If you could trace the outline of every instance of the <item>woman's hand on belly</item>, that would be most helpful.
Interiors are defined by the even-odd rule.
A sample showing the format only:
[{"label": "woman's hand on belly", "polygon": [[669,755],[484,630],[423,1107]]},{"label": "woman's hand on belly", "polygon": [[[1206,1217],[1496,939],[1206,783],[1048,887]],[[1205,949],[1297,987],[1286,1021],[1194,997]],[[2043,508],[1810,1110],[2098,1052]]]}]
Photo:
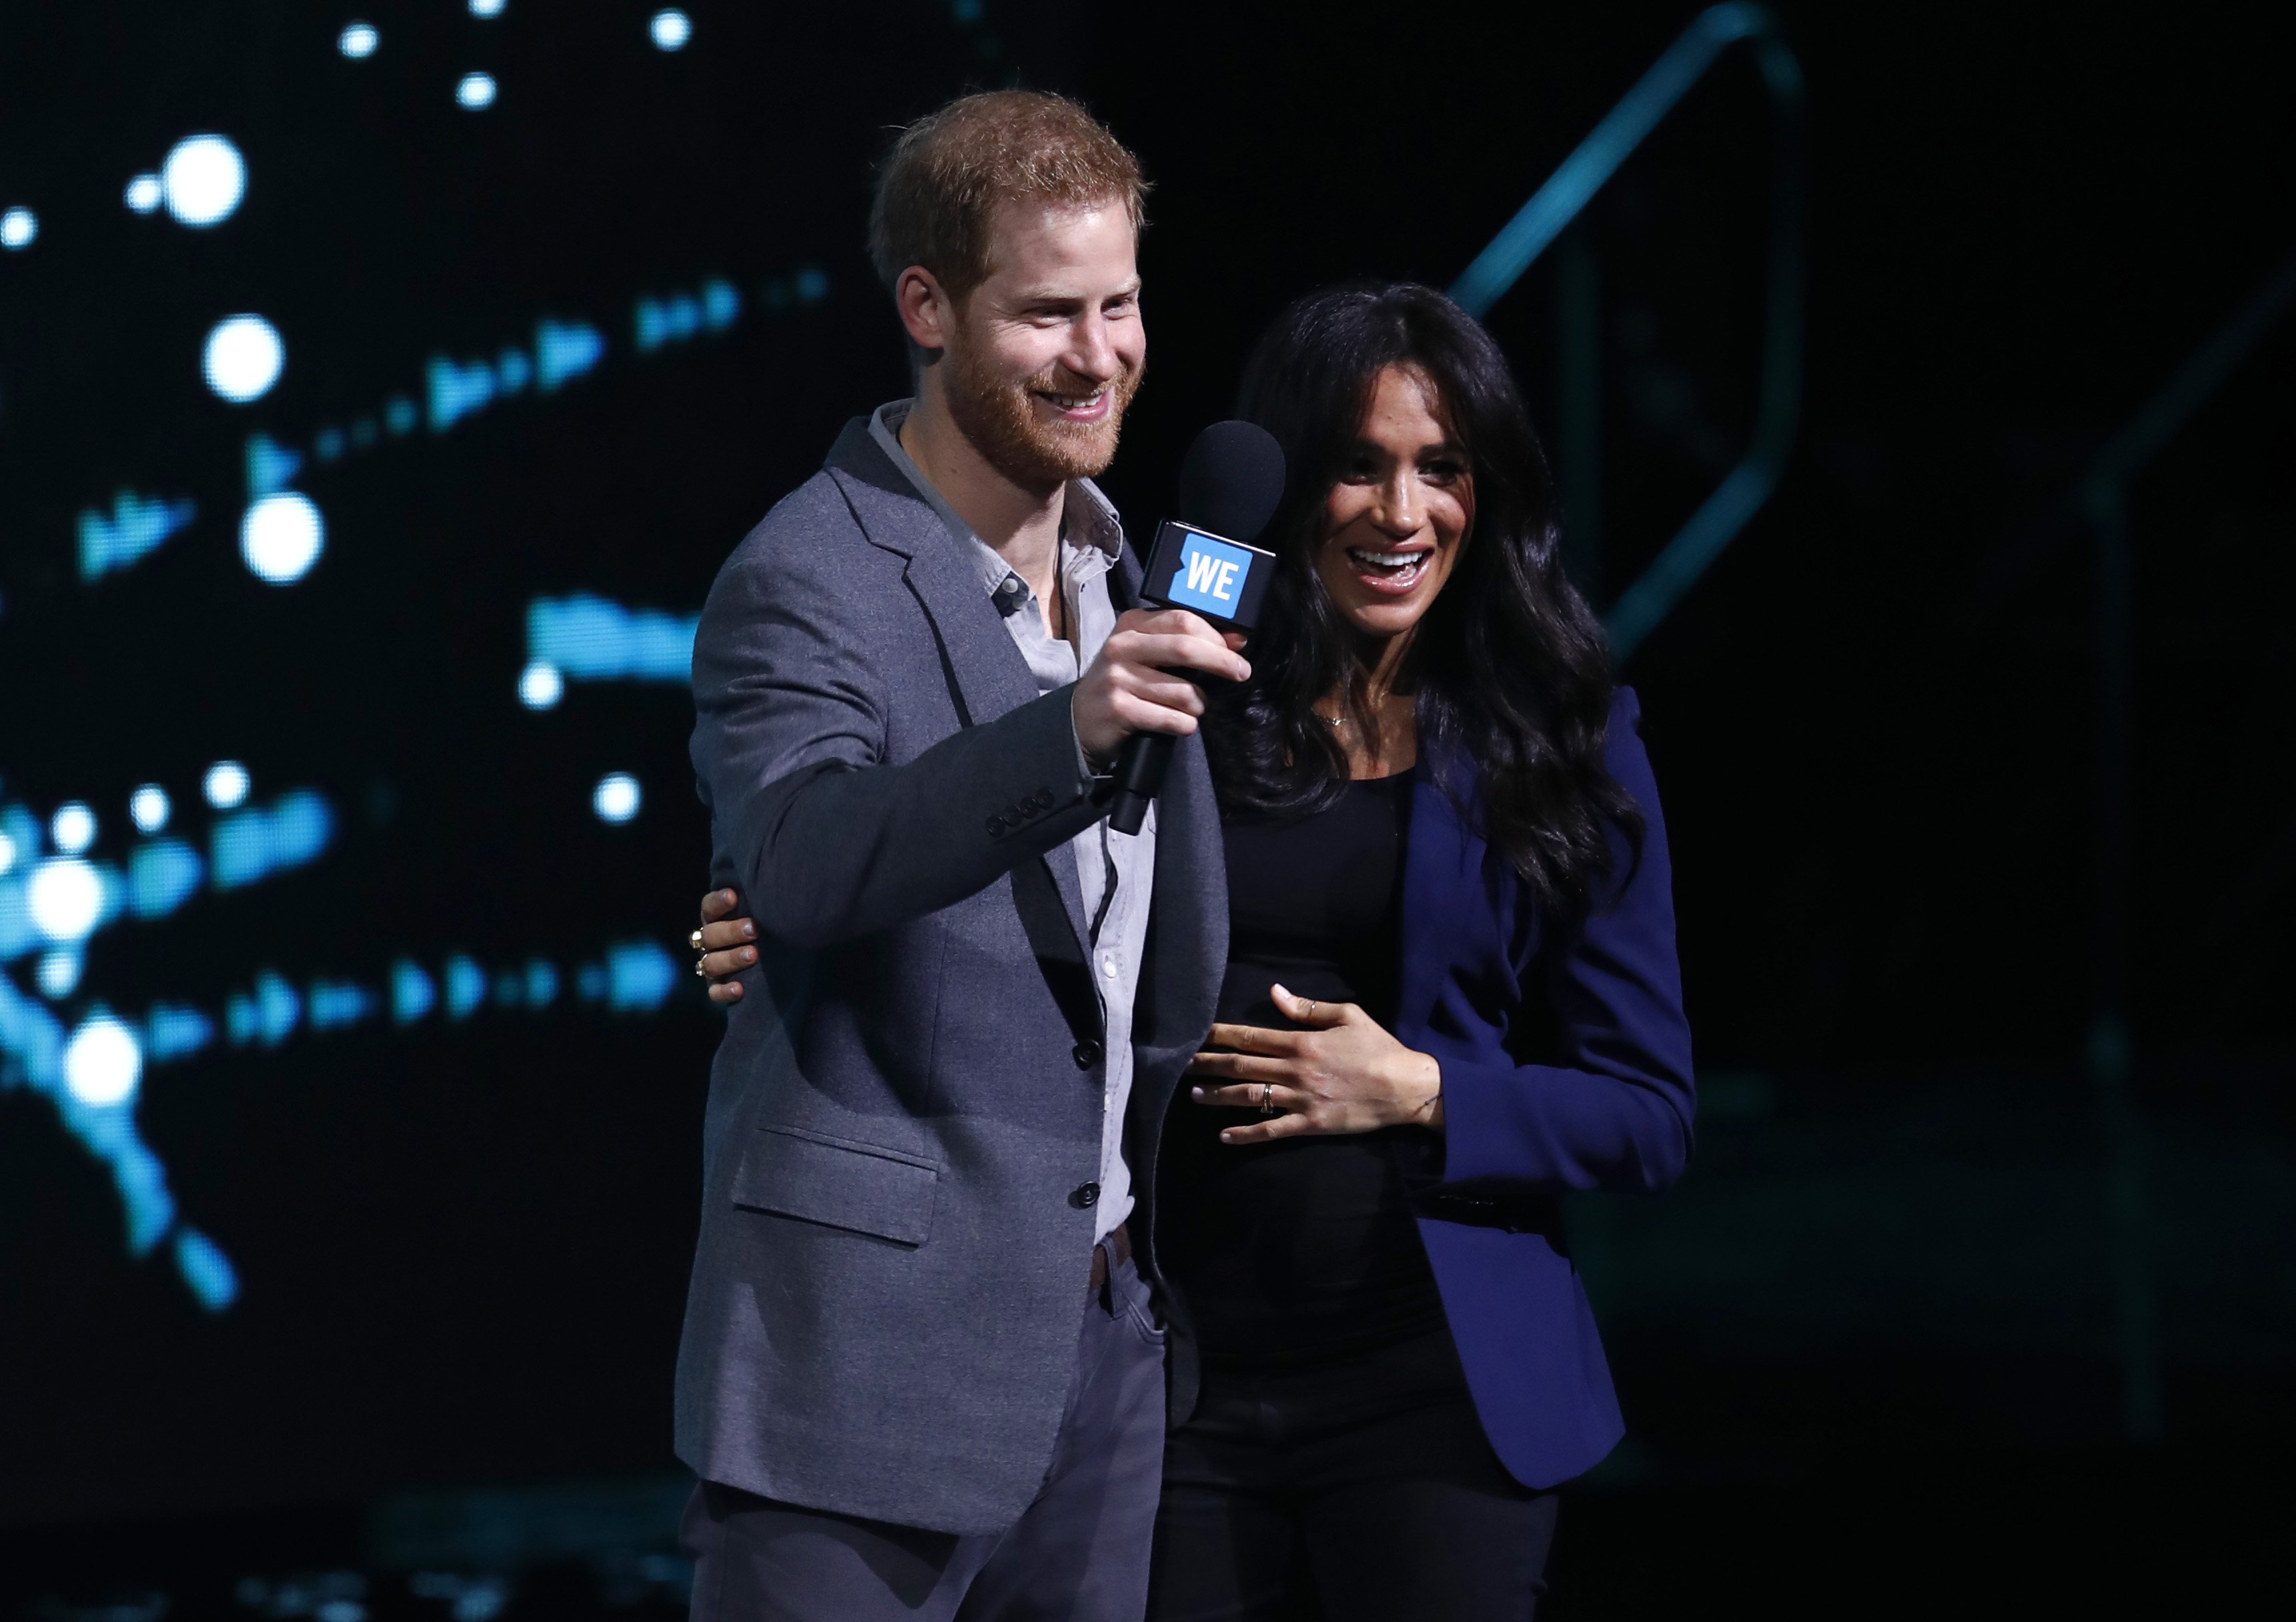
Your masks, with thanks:
[{"label": "woman's hand on belly", "polygon": [[1264,1118],[1221,1131],[1222,1142],[1244,1144],[1308,1134],[1359,1134],[1404,1123],[1438,1127],[1442,1125],[1441,1072],[1434,1057],[1407,1048],[1356,1004],[1300,999],[1279,985],[1271,993],[1278,1011],[1304,1028],[1290,1030],[1216,1023],[1206,1037],[1210,1050],[1198,1053],[1189,1074],[1202,1079],[1191,1094],[1202,1106],[1258,1110]]}]

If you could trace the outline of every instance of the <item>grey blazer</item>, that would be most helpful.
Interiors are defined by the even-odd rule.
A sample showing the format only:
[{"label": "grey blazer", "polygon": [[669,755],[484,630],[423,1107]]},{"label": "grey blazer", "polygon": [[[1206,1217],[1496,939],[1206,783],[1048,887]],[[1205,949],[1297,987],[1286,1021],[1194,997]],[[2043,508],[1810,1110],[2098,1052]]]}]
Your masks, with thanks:
[{"label": "grey blazer", "polygon": [[[821,471],[778,504],[734,551],[709,594],[695,647],[693,758],[713,826],[712,882],[739,887],[760,927],[760,951],[713,1064],[705,1127],[704,1204],[676,1372],[676,1451],[703,1478],[807,1506],[942,1531],[991,1532],[1015,1522],[1045,1479],[1067,1396],[1088,1272],[1103,1106],[1097,1012],[1084,979],[1079,887],[1064,844],[1103,814],[1078,774],[1068,689],[1040,697],[971,559],[855,420]],[[1180,750],[1160,804],[1151,930],[1136,1019],[1128,1152],[1136,1186],[1135,1244],[1147,1250],[1157,1134],[1180,1073],[1210,1023],[1226,954],[1226,910],[1217,812],[1200,741]],[[1128,555],[1110,581],[1120,610],[1136,597],[1138,574]]]}]

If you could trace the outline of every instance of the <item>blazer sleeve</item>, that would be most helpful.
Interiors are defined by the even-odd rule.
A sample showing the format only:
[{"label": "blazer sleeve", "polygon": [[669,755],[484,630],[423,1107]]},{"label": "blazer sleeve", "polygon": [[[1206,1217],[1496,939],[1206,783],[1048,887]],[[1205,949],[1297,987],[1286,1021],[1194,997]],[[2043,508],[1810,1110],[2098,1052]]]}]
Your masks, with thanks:
[{"label": "blazer sleeve", "polygon": [[859,938],[955,904],[1072,837],[1101,815],[1080,768],[1067,687],[1043,696],[988,723],[964,728],[903,764],[886,762],[888,681],[880,653],[894,616],[871,612],[869,583],[838,567],[834,549],[761,533],[736,552],[710,593],[696,637],[693,679],[698,718],[691,752],[720,847],[717,867],[727,866],[763,932],[814,949]]},{"label": "blazer sleeve", "polygon": [[1556,1062],[1522,1065],[1442,1061],[1447,1181],[1486,1177],[1532,1180],[1578,1189],[1611,1186],[1665,1187],[1682,1173],[1691,1147],[1694,1102],[1690,1031],[1683,1004],[1666,833],[1633,695],[1622,689],[1606,735],[1606,764],[1644,813],[1647,831],[1638,864],[1620,834],[1614,837],[1611,874],[1581,926],[1550,943],[1533,963],[1525,997],[1546,996],[1554,1017]]}]

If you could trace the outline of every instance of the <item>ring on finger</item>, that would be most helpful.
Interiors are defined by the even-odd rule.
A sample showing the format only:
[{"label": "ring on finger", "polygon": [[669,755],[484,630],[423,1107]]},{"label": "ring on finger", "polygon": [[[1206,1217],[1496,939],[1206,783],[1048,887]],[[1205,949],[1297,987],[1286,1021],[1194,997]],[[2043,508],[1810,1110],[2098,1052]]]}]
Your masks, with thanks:
[{"label": "ring on finger", "polygon": [[702,930],[697,928],[689,936],[689,944],[692,948],[698,952],[702,948]]},{"label": "ring on finger", "polygon": [[1273,1101],[1273,1088],[1271,1083],[1262,1083],[1259,1090],[1259,1109],[1263,1117],[1278,1113]]}]

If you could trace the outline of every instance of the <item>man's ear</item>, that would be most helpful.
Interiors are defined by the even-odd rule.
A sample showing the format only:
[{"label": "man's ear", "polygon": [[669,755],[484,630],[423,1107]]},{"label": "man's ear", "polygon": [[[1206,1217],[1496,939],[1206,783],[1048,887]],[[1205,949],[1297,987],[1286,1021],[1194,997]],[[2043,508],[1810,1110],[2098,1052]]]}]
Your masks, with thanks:
[{"label": "man's ear", "polygon": [[952,302],[939,279],[922,266],[912,266],[903,270],[893,289],[897,309],[913,349],[924,351],[925,363],[939,359],[939,352],[945,348],[956,315]]}]

